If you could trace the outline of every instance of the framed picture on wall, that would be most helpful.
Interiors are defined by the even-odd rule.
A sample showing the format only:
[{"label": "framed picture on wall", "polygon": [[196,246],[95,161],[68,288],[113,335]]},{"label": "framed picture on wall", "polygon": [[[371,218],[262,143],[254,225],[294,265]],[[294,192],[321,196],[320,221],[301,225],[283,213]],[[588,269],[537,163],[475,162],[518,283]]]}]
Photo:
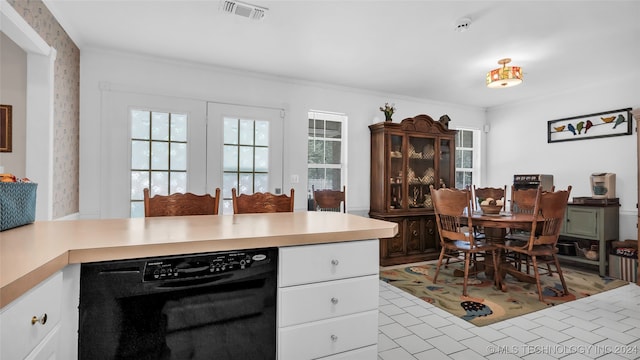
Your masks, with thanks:
[{"label": "framed picture on wall", "polygon": [[580,140],[632,134],[632,120],[630,112],[631,108],[610,111],[561,119],[548,121],[548,143],[565,141]]},{"label": "framed picture on wall", "polygon": [[12,152],[12,105],[0,105],[0,152]]}]

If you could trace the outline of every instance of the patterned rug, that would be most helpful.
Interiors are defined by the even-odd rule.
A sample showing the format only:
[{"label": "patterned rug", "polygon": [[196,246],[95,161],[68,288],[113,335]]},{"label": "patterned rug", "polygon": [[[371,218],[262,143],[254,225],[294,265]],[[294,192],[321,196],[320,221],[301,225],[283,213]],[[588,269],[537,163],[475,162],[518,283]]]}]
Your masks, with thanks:
[{"label": "patterned rug", "polygon": [[463,268],[463,264],[459,262],[441,268],[436,285],[432,283],[436,268],[435,264],[418,265],[384,270],[380,272],[380,279],[477,326],[483,326],[543,309],[548,307],[582,298],[629,284],[629,282],[608,277],[601,277],[596,273],[592,273],[563,266],[563,272],[570,294],[565,297],[562,293],[562,286],[557,273],[552,276],[541,275],[541,280],[547,304],[539,301],[536,285],[518,281],[509,275],[506,276],[507,292],[496,290],[492,280],[486,278],[483,273],[470,277],[468,284],[468,297],[462,296],[463,277],[453,276],[455,270],[458,275]]}]

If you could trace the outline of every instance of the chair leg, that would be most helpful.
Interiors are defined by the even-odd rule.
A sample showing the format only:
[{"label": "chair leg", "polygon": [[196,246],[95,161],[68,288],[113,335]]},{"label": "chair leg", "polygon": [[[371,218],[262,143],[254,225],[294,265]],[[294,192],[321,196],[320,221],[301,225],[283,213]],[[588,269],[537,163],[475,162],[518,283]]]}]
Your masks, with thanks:
[{"label": "chair leg", "polygon": [[468,296],[467,289],[468,280],[469,274],[469,270],[471,257],[471,253],[465,252],[465,266],[464,270],[463,289],[463,296]]},{"label": "chair leg", "polygon": [[446,248],[444,247],[442,247],[441,251],[437,265],[435,274],[433,279],[433,283],[435,284],[437,280],[437,278],[439,274],[440,268],[442,264],[443,259],[445,254]]},{"label": "chair leg", "polygon": [[533,271],[535,275],[536,283],[539,295],[539,301],[544,302],[543,296],[543,292],[540,280],[540,277],[537,265],[537,260],[535,255],[531,255],[531,259],[533,267]]},{"label": "chair leg", "polygon": [[[547,264],[547,267],[548,275],[551,276],[553,275],[553,273],[551,269],[550,263],[549,262],[545,263]],[[558,267],[557,269],[559,269]]]},{"label": "chair leg", "polygon": [[561,282],[563,287],[564,295],[568,295],[569,293],[568,288],[565,281],[562,270],[560,266],[559,260],[555,253],[552,255],[555,263],[556,269],[560,278]]}]

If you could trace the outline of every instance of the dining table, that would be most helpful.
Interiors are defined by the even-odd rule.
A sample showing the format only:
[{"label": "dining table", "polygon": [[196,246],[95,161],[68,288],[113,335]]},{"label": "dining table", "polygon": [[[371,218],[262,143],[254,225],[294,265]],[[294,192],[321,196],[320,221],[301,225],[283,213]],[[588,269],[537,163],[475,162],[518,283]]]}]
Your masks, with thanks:
[{"label": "dining table", "polygon": [[[487,241],[495,243],[504,243],[507,230],[512,230],[516,229],[530,231],[534,217],[533,214],[504,212],[497,214],[488,214],[480,212],[472,212],[471,221],[474,227],[482,227]],[[509,274],[521,282],[536,283],[535,277],[529,274],[522,272],[511,263],[507,262],[503,259],[498,267],[500,272],[496,279],[496,286],[506,292],[506,285],[503,280],[505,275]],[[492,261],[490,257],[486,257],[485,261]],[[486,270],[494,267],[485,265]]]}]

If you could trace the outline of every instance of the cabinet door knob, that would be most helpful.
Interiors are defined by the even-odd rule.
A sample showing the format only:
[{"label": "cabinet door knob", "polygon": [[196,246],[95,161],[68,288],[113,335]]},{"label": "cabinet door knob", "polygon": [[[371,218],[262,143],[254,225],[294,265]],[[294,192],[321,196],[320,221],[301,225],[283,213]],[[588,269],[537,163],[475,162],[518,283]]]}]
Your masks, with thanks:
[{"label": "cabinet door knob", "polygon": [[47,315],[45,312],[41,317],[33,316],[31,320],[31,324],[34,325],[37,323],[39,323],[43,325],[45,325],[47,321]]},{"label": "cabinet door knob", "polygon": [[331,262],[332,265],[337,266],[339,263],[340,262],[336,259],[332,259]]},{"label": "cabinet door knob", "polygon": [[331,336],[331,340],[334,342],[335,342],[339,339],[338,338],[336,335],[332,334]]},{"label": "cabinet door knob", "polygon": [[333,297],[331,299],[331,303],[333,304],[337,304],[339,301],[337,298]]}]

